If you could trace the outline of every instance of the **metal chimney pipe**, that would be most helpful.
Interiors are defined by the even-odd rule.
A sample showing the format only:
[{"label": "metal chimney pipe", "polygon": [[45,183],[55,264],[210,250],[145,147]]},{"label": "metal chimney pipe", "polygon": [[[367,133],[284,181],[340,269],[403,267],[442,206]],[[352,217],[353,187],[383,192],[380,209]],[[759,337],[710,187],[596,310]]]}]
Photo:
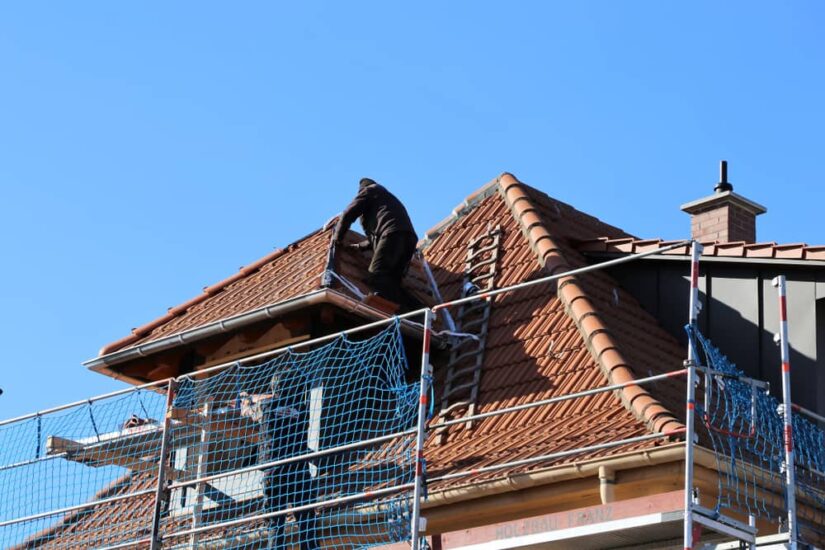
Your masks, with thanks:
[{"label": "metal chimney pipe", "polygon": [[720,181],[716,185],[714,189],[716,193],[720,193],[734,190],[732,184],[728,182],[727,169],[727,160],[720,160]]}]

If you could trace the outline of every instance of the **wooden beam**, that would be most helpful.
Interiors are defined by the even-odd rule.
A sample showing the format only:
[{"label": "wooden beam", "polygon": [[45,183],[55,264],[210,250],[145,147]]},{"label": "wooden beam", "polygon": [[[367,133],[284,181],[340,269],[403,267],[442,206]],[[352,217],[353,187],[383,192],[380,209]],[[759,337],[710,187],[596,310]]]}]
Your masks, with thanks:
[{"label": "wooden beam", "polygon": [[[312,335],[306,334],[302,334],[282,340],[239,352],[225,357],[216,358],[197,367],[197,371],[203,370],[220,364],[229,362],[275,349],[287,346],[310,339]],[[194,378],[199,378],[203,377],[196,374]]]}]

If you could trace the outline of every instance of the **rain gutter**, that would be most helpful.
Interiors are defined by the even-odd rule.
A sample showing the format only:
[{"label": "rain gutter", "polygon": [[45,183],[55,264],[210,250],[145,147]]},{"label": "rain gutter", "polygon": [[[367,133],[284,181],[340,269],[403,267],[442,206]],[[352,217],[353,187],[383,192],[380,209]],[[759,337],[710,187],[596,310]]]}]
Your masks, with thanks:
[{"label": "rain gutter", "polygon": [[[82,364],[89,369],[132,383],[137,381],[113,371],[110,367],[155,354],[218,335],[237,330],[256,323],[277,318],[286,314],[320,304],[332,304],[348,312],[361,314],[370,319],[384,319],[392,316],[333,290],[323,289],[204,325],[87,360]],[[404,320],[401,324],[403,332],[420,334],[417,324]]]}]

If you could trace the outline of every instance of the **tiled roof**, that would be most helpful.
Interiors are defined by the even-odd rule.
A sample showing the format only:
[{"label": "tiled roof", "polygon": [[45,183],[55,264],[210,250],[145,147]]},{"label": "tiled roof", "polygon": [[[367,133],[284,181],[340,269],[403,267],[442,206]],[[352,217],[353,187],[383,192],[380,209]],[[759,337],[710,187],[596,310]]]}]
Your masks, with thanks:
[{"label": "tiled roof", "polygon": [[[679,368],[684,351],[609,275],[597,272],[560,281],[558,288],[540,287],[497,298],[493,306],[479,401],[482,411],[535,400]],[[504,234],[498,287],[587,264],[576,245],[582,241],[597,242],[606,235],[615,242],[645,242],[517,181],[506,173],[469,196],[449,217],[427,232],[421,244],[445,299],[458,297],[468,241],[492,225],[500,224]],[[230,278],[204,289],[204,293],[102,350],[107,353],[186,330],[319,289],[327,258],[330,231],[320,230],[251,264]],[[494,444],[504,434],[520,433],[527,448],[535,444],[537,434],[565,418],[566,426],[576,425],[574,415],[583,415],[608,431],[603,438],[632,431],[661,430],[678,427],[679,393],[662,383],[651,396],[645,388],[631,387],[621,392],[621,401],[610,394],[563,403],[553,407],[484,420],[470,433],[451,429],[450,440],[472,439],[472,445],[444,445],[433,451],[433,463],[447,467],[456,460],[473,461],[467,451]],[[364,277],[368,263],[367,255],[346,250],[338,258],[336,270],[365,292]],[[613,421],[598,424],[594,411]],[[510,446],[515,459],[519,454],[518,446]],[[521,426],[520,431],[510,432],[513,425]]]},{"label": "tiled roof", "polygon": [[[11,550],[35,549],[99,548],[119,544],[127,540],[136,540],[150,536],[151,521],[154,505],[154,494],[146,494],[95,506],[66,514],[53,525],[29,537],[25,543],[11,547]],[[111,498],[153,489],[157,482],[153,475],[145,473],[131,473],[118,478],[108,487],[95,495],[94,500]]]},{"label": "tiled roof", "polygon": [[[788,260],[812,260],[825,261],[825,245],[812,246],[802,243],[778,244],[773,242],[748,243],[743,241],[733,242],[707,241],[701,243],[704,245],[703,256],[710,257]],[[578,244],[577,249],[584,253],[636,253],[676,243],[680,241],[667,241],[660,239],[615,238],[606,236],[601,236],[594,239],[584,240]],[[665,253],[669,255],[690,255],[689,245],[682,247],[675,248]]]},{"label": "tiled roof", "polygon": [[[609,274],[597,271],[493,298],[477,411],[483,412],[680,369],[685,351]],[[478,190],[424,237],[422,247],[445,300],[459,297],[468,241],[498,224],[503,231],[498,288],[588,264],[580,242],[601,243],[605,235],[613,242],[644,243],[622,231],[517,181],[511,174],[505,174]],[[630,386],[620,392],[609,392],[477,421],[471,431],[461,425],[450,428],[443,444],[431,437],[426,446],[429,476],[528,458],[599,443],[618,441],[631,437],[680,428],[684,386],[675,381],[643,387]],[[318,288],[326,259],[329,232],[319,231],[283,250],[271,254],[230,279],[206,289],[204,294],[140,329],[128,339],[106,347],[110,351],[177,332]],[[490,472],[431,486],[431,490],[472,484],[518,472],[543,468],[560,463],[622,453],[658,445],[659,441],[648,441],[503,471]],[[341,257],[338,271],[361,286],[367,257],[351,253]],[[445,366],[436,364],[436,392],[441,386]]]},{"label": "tiled roof", "polygon": [[[204,288],[201,294],[178,306],[169,308],[166,314],[146,324],[132,330],[131,334],[100,349],[101,356],[176,334],[304,295],[322,288],[322,278],[327,264],[331,230],[321,229],[240,269],[238,273],[213,285]],[[370,292],[364,282],[369,262],[365,253],[344,248],[336,251],[336,271],[365,293]],[[411,269],[404,286],[422,298],[423,275],[418,274],[419,269]],[[346,242],[357,242],[362,237],[351,231]],[[340,282],[333,280],[331,288],[341,288]]]},{"label": "tiled roof", "polygon": [[[684,351],[616,282],[602,272],[561,280],[558,289],[543,285],[496,298],[492,310],[478,404],[481,412],[539,400],[681,368]],[[468,199],[467,203],[427,235],[426,255],[446,300],[458,296],[468,241],[485,231],[490,224],[500,224],[504,232],[502,266],[496,286],[500,287],[585,265],[587,260],[573,248],[575,240],[606,234],[624,238],[627,234],[517,181],[507,173]],[[427,453],[431,473],[436,476],[458,468],[471,469],[592,444],[618,440],[682,426],[676,418],[682,391],[677,384],[658,385],[655,398],[640,386],[623,391],[620,400],[611,392],[479,421],[472,431],[452,428],[445,444],[438,446],[431,439]],[[600,452],[604,455],[629,451],[624,447]],[[477,483],[483,476],[476,476],[464,482]],[[567,461],[587,458],[581,455]],[[486,477],[500,477],[501,472]]]},{"label": "tiled roof", "polygon": [[100,351],[101,356],[124,348],[173,334],[214,321],[249,311],[265,305],[279,302],[318,289],[321,282],[320,278],[324,269],[330,236],[329,231],[318,231],[282,249],[278,249],[257,261],[240,269],[238,273],[213,285],[204,288],[201,294],[175,307],[170,308],[166,314],[133,330],[129,336],[105,346]]}]

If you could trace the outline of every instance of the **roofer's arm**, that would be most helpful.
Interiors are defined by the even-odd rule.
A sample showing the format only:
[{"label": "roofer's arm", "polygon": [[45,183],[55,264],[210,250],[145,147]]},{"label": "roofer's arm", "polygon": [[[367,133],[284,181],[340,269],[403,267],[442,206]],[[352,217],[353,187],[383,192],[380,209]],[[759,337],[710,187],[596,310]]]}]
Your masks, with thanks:
[{"label": "roofer's arm", "polygon": [[[363,187],[359,192],[350,204],[349,204],[340,217],[334,233],[334,243],[341,244],[347,232],[356,218],[362,215],[367,207],[368,197],[367,189]],[[365,246],[363,242],[356,245],[360,248],[365,248],[369,246],[369,241],[364,241],[368,244]]]}]

